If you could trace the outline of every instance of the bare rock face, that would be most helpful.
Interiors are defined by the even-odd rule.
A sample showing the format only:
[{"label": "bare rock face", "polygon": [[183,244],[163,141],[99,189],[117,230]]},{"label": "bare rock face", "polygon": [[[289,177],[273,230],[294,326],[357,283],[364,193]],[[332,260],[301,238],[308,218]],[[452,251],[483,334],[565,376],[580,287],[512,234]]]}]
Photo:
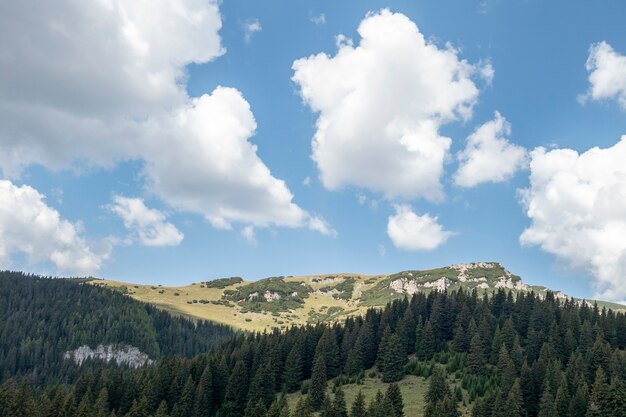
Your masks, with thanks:
[{"label": "bare rock face", "polygon": [[417,284],[413,279],[402,278],[392,281],[389,286],[393,290],[397,293],[405,293],[411,295],[416,294],[419,290]]},{"label": "bare rock face", "polygon": [[108,363],[114,362],[119,366],[125,365],[133,368],[137,368],[154,363],[154,360],[150,359],[148,355],[142,352],[138,348],[128,345],[124,346],[104,345],[100,344],[94,350],[86,345],[80,347],[74,350],[65,352],[64,357],[65,360],[73,360],[77,365],[81,365],[86,359],[97,359],[102,360]]}]

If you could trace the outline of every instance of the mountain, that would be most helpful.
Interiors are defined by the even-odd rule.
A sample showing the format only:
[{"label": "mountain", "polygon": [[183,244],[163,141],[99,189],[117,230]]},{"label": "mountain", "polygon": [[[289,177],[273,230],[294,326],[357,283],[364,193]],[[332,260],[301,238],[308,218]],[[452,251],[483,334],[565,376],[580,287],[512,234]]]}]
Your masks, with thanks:
[{"label": "mountain", "polygon": [[[113,288],[134,298],[157,306],[175,314],[227,324],[243,330],[261,330],[310,323],[336,321],[365,312],[368,307],[382,307],[391,301],[415,294],[435,291],[463,289],[470,291],[475,289],[480,293],[492,293],[501,289],[514,292],[532,292],[544,296],[550,290],[544,287],[528,285],[497,262],[477,262],[427,270],[411,270],[388,275],[368,275],[347,273],[303,276],[272,277],[253,282],[245,281],[239,277],[224,278],[178,287],[133,284],[115,281],[93,280],[91,284]],[[626,306],[599,301],[597,306],[626,311]],[[570,298],[558,290],[554,295],[561,299]]]}]

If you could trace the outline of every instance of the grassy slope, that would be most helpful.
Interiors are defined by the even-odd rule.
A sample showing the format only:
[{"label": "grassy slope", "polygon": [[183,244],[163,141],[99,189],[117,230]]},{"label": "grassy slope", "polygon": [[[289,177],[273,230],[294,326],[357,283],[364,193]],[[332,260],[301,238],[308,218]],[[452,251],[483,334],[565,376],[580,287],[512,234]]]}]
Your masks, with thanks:
[{"label": "grassy slope", "polygon": [[[411,375],[407,375],[405,378],[398,382],[403,396],[405,417],[418,417],[423,416],[425,403],[424,399],[428,386],[428,379]],[[384,394],[389,384],[384,383],[378,378],[364,378],[363,384],[347,384],[342,386],[346,399],[346,403],[349,411],[359,391],[363,392],[366,402],[366,406],[374,398],[379,388]],[[302,395],[299,393],[287,394],[287,400],[290,408],[293,412],[298,401]],[[469,415],[469,407],[461,406],[462,415]],[[330,386],[328,392],[332,396]]]},{"label": "grassy slope", "polygon": [[[457,280],[458,272],[451,268],[440,268],[426,271],[406,271],[391,275],[334,274],[293,277],[284,278],[285,282],[304,283],[312,289],[300,307],[294,310],[274,313],[268,311],[256,312],[246,310],[235,302],[227,302],[222,298],[224,291],[235,290],[243,286],[254,285],[254,282],[242,282],[222,288],[207,288],[198,283],[186,286],[174,287],[161,287],[102,280],[91,281],[97,285],[104,285],[119,288],[126,287],[130,296],[138,300],[148,302],[175,314],[179,314],[194,318],[205,319],[234,326],[236,328],[251,331],[270,330],[275,327],[283,329],[292,325],[300,325],[317,321],[340,320],[350,315],[362,314],[369,306],[383,306],[393,299],[404,298],[404,294],[394,292],[388,287],[391,281],[401,278],[409,278],[421,283],[435,281],[444,277],[454,282],[450,289],[462,288],[470,290],[480,283],[469,281],[461,282]],[[493,282],[505,272],[498,264],[498,268],[487,269],[477,268],[466,273],[467,278],[484,278]],[[349,276],[353,282],[352,299],[341,299],[340,291],[332,288],[345,282]],[[597,302],[600,308],[605,307],[617,310],[626,308],[618,304],[603,302]],[[531,287],[538,292],[545,292],[545,287]],[[511,275],[515,281],[520,279],[516,276]],[[423,287],[422,291],[431,291]],[[337,287],[341,290],[346,285]]]}]

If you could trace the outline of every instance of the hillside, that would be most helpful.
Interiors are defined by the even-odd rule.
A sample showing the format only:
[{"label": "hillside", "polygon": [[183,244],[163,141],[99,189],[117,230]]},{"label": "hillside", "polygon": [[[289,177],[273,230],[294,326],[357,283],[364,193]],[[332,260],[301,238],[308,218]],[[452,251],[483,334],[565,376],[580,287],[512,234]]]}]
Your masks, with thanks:
[{"label": "hillside", "polygon": [[[96,280],[92,284],[116,288],[134,298],[157,306],[175,314],[227,324],[245,330],[284,329],[292,325],[336,321],[365,312],[368,307],[382,307],[390,301],[422,292],[463,289],[491,293],[501,289],[527,293],[533,291],[541,296],[545,295],[547,288],[525,284],[520,277],[511,273],[497,262],[477,262],[421,271],[415,270],[386,275],[337,274],[279,277],[272,277],[253,282],[245,281],[238,277],[225,278],[178,287],[169,287],[134,284],[116,281]],[[626,310],[626,306],[598,301],[599,308],[606,307],[615,310]],[[563,292],[554,292],[557,298],[569,298]]]},{"label": "hillside", "polygon": [[233,332],[229,327],[201,321],[191,321],[185,318],[174,317],[150,305],[125,297],[118,292],[85,284],[85,279],[50,279],[16,272],[0,271],[0,382],[10,376],[33,374],[33,381],[44,383],[54,380],[72,380],[79,370],[74,363],[81,364],[91,358],[101,358],[132,367],[140,366],[162,357],[177,355],[191,357],[206,351],[231,336]]}]

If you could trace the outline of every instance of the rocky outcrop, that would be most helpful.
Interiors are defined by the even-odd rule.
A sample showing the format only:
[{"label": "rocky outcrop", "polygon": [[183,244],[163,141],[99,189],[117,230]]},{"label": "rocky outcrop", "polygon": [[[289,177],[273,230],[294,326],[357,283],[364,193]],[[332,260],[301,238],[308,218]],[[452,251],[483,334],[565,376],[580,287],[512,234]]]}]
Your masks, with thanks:
[{"label": "rocky outcrop", "polygon": [[94,350],[86,345],[80,347],[74,350],[65,352],[64,357],[65,360],[71,360],[79,366],[88,359],[96,359],[104,361],[108,363],[113,362],[119,366],[128,366],[132,368],[138,368],[146,365],[150,365],[155,362],[146,354],[142,352],[137,348],[129,345],[124,346],[104,345],[100,344]]}]

